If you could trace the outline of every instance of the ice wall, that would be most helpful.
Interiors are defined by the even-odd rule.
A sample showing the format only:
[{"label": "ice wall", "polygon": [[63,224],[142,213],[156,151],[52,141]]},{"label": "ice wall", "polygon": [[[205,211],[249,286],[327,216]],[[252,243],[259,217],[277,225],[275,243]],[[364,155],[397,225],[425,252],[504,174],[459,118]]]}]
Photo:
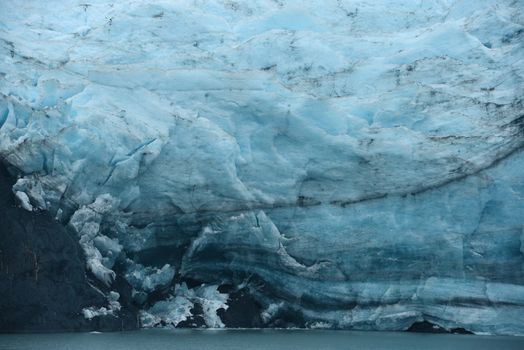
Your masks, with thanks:
[{"label": "ice wall", "polygon": [[[149,289],[130,277],[137,286],[136,303],[144,306],[144,295],[188,278],[215,285],[246,285],[264,308],[263,316],[266,323],[290,313],[304,317],[300,325],[374,329],[404,329],[416,321],[428,320],[447,328],[460,327],[479,333],[524,334],[524,167],[523,62],[524,8],[520,1],[206,1],[7,1],[0,3],[0,158],[22,174],[13,190],[30,210],[48,210],[78,234],[91,272],[110,286],[115,276],[112,268],[121,261],[127,276],[157,274],[168,263],[169,272]],[[182,296],[173,291],[166,302],[199,292],[182,290]]]}]

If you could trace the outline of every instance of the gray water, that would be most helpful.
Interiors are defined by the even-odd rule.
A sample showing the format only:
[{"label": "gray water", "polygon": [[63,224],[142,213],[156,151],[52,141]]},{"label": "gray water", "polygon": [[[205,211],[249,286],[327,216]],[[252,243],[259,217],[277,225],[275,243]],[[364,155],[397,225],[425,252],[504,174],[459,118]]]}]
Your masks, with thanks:
[{"label": "gray water", "polygon": [[96,350],[100,349],[121,350],[163,350],[176,349],[184,350],[203,349],[207,350],[222,349],[232,350],[261,349],[295,349],[299,350],[314,349],[336,349],[407,350],[413,349],[430,350],[457,349],[464,350],[473,349],[477,350],[492,349],[503,350],[524,349],[524,337],[477,336],[467,335],[433,334],[390,332],[331,331],[325,330],[139,330],[141,331],[110,333],[28,334],[18,334],[0,335],[0,349],[70,350]]}]

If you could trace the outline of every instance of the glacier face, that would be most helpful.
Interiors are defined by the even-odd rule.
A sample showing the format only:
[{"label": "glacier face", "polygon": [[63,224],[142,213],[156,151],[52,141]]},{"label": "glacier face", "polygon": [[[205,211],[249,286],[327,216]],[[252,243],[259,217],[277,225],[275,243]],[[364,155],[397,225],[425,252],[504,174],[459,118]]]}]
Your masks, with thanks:
[{"label": "glacier face", "polygon": [[[201,302],[208,326],[223,325],[214,315],[226,298],[215,287],[226,283],[247,288],[263,309],[261,316],[267,326],[292,313],[303,320],[295,325],[369,329],[406,329],[414,322],[427,320],[447,328],[462,327],[477,333],[524,334],[524,82],[524,5],[518,1],[307,1],[140,1],[7,1],[0,3],[0,157],[22,176],[12,189],[28,210],[47,210],[78,234],[91,272],[110,287],[115,276],[114,264],[122,265],[146,325],[183,321],[196,299]],[[172,287],[170,295],[154,304],[147,296]],[[193,279],[208,285],[189,290],[182,280]]]}]

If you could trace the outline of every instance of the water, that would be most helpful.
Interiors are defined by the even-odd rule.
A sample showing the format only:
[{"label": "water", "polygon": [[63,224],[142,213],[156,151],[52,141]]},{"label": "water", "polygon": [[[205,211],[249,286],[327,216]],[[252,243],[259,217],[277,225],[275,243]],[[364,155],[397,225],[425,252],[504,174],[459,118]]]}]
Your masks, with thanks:
[{"label": "water", "polygon": [[283,350],[330,349],[406,350],[415,349],[429,350],[456,349],[464,350],[473,349],[477,350],[494,349],[501,350],[524,349],[524,337],[477,336],[467,335],[432,334],[389,332],[330,331],[326,330],[139,330],[141,331],[110,333],[98,333],[18,334],[0,335],[0,350],[10,349],[61,350],[105,349],[118,350],[162,350],[177,349],[184,350],[203,349],[207,350],[222,349],[233,350],[260,349]]}]

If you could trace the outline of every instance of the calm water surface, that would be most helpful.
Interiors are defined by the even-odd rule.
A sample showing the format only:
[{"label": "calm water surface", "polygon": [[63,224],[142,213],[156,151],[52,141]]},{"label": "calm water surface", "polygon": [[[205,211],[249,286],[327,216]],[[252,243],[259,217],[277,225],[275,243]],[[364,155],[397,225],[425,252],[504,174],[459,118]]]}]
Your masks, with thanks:
[{"label": "calm water surface", "polygon": [[474,350],[495,349],[499,350],[524,349],[524,337],[473,336],[469,335],[425,334],[394,332],[369,332],[313,330],[141,330],[140,331],[113,333],[32,334],[18,335],[0,335],[0,349],[70,350],[96,350],[100,349],[121,350],[143,349],[148,350],[178,349],[182,350],[203,349],[207,350],[222,349],[232,350],[259,349],[295,349],[299,350],[312,349],[351,349],[388,350],[408,350],[412,349],[431,350],[455,349],[466,350],[470,349]]}]

